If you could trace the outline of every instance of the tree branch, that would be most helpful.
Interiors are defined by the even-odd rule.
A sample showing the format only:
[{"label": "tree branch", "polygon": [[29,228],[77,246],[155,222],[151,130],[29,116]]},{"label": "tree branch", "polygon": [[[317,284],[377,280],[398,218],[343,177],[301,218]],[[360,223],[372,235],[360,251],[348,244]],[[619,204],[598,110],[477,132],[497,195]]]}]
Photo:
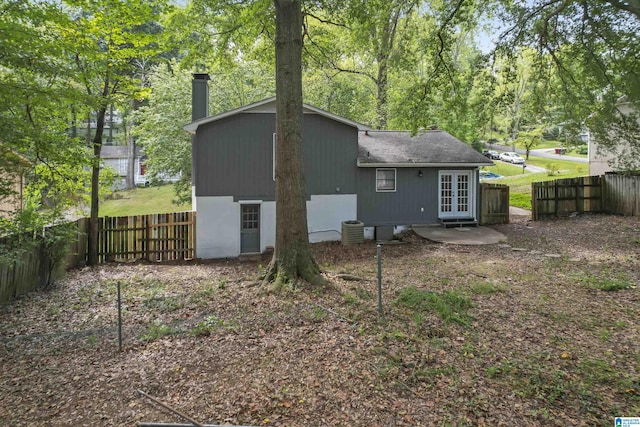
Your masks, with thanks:
[{"label": "tree branch", "polygon": [[640,0],[628,0],[624,1],[616,0],[606,0],[606,2],[617,9],[626,11],[632,13],[636,18],[640,20]]},{"label": "tree branch", "polygon": [[304,11],[303,14],[303,19],[306,19],[307,16],[314,18],[316,20],[321,23],[343,28],[348,29],[346,30],[351,30],[351,27],[343,23],[340,23],[325,19],[321,18],[318,16],[308,11]]},{"label": "tree branch", "polygon": [[[311,44],[316,47],[325,59],[328,64],[335,70],[342,73],[346,73],[365,76],[372,80],[377,85],[377,79],[373,76],[365,71],[361,71],[353,69],[344,68],[338,65],[325,51],[321,46],[316,43],[306,30],[306,26],[305,25],[304,33]],[[308,55],[315,61],[320,65],[325,64],[313,54],[310,50],[306,48],[306,45],[303,45],[303,48]]]}]

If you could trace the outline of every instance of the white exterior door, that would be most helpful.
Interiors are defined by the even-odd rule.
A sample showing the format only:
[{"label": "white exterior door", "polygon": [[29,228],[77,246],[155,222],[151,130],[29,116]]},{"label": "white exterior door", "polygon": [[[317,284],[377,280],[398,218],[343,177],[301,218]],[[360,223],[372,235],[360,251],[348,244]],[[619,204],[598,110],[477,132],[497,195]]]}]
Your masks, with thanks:
[{"label": "white exterior door", "polygon": [[475,189],[472,181],[473,171],[440,171],[439,176],[439,218],[454,218],[459,217],[470,218],[475,217],[473,208],[474,208]]}]

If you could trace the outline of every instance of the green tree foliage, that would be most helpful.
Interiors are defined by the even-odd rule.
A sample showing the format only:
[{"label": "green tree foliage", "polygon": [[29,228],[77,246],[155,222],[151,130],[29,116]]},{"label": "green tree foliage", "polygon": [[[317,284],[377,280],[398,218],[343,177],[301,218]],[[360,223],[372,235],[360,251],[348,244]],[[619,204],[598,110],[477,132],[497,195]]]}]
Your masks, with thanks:
[{"label": "green tree foliage", "polygon": [[[87,150],[70,136],[68,130],[69,124],[73,119],[72,106],[81,102],[81,95],[75,86],[69,59],[64,56],[64,45],[60,43],[68,24],[68,17],[57,5],[44,2],[28,1],[5,1],[0,4],[0,116],[0,142],[11,152],[24,158],[28,166],[24,171],[24,163],[20,162],[20,174],[26,174],[32,193],[37,189],[49,207],[67,208],[80,202],[85,194],[86,174],[83,168],[88,162]],[[10,174],[15,172],[11,156],[0,157],[0,171]],[[7,181],[2,185],[6,191]]]},{"label": "green tree foliage", "polygon": [[191,74],[186,71],[174,71],[175,63],[169,64],[160,64],[153,69],[149,76],[150,85],[152,89],[145,105],[138,109],[135,114],[135,120],[137,124],[133,131],[146,156],[147,174],[153,179],[158,177],[165,173],[173,176],[180,175],[180,179],[175,185],[177,198],[175,203],[183,203],[191,200],[191,136],[181,128],[191,120]]},{"label": "green tree foliage", "polygon": [[542,142],[542,136],[544,132],[544,127],[533,128],[533,129],[520,132],[517,139],[515,140],[515,144],[525,149],[526,151],[526,158],[528,161],[529,157],[530,151],[537,146]]},{"label": "green tree foliage", "polygon": [[502,15],[508,24],[500,41],[505,52],[512,51],[519,46],[526,46],[537,51],[535,68],[540,69],[547,64],[554,70],[554,100],[559,121],[565,122],[564,130],[577,136],[586,126],[604,149],[614,149],[622,143],[629,145],[630,154],[640,159],[640,126],[638,111],[640,100],[640,63],[637,59],[640,55],[640,15],[637,1],[630,2],[589,0],[578,2],[563,0],[537,1],[520,4],[506,3]]},{"label": "green tree foliage", "polygon": [[[389,110],[388,105],[390,80],[393,70],[413,66],[415,55],[407,49],[410,45],[409,40],[404,37],[413,24],[414,11],[418,9],[422,2],[418,0],[375,0],[364,2],[345,2],[324,4],[325,9],[321,12],[306,11],[306,28],[308,37],[307,52],[320,66],[342,73],[351,74],[365,78],[373,86],[375,95],[375,116],[371,124],[380,128],[386,128],[388,124]],[[340,42],[336,43],[336,34]]]},{"label": "green tree foliage", "polygon": [[89,233],[89,264],[95,264],[97,260],[97,223],[99,204],[100,157],[106,113],[110,105],[126,102],[143,96],[144,88],[135,77],[136,61],[156,56],[161,52],[157,42],[158,37],[143,29],[156,19],[158,14],[166,5],[165,0],[108,0],[104,1],[82,0],[67,0],[68,12],[72,18],[64,34],[63,42],[66,48],[67,57],[75,64],[75,72],[85,95],[85,104],[96,116],[96,126],[92,141],[93,156],[92,163]]},{"label": "green tree foliage", "polygon": [[[191,120],[191,73],[180,68],[175,60],[168,63],[156,66],[149,75],[149,84],[152,89],[145,104],[135,114],[136,127],[133,132],[148,158],[146,163],[148,173],[152,178],[159,178],[164,174],[181,176],[175,185],[176,197],[175,203],[183,203],[191,200],[191,137],[181,128]],[[235,66],[228,64],[209,70],[212,78],[210,82],[210,103],[209,110],[213,114],[233,109],[274,95],[274,75],[266,74],[256,61],[244,61]]]}]

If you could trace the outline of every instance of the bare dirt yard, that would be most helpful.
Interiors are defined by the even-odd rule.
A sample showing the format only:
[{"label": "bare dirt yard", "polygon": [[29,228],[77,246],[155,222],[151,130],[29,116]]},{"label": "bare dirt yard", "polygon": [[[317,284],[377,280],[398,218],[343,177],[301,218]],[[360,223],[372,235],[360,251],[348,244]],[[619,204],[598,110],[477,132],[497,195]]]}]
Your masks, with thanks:
[{"label": "bare dirt yard", "polygon": [[[495,228],[508,236],[508,245],[458,246],[432,243],[407,233],[404,244],[383,246],[383,318],[377,315],[375,243],[346,248],[338,243],[314,244],[315,255],[333,285],[325,289],[302,288],[273,294],[263,293],[254,280],[268,258],[169,265],[143,264],[114,264],[72,271],[55,288],[35,293],[0,308],[0,426],[134,426],[141,422],[186,422],[136,393],[140,389],[203,423],[263,426],[529,426],[611,426],[615,416],[640,416],[640,218],[609,216],[581,216],[563,220],[530,223],[523,218]],[[116,282],[123,284],[123,352],[117,350]]]}]

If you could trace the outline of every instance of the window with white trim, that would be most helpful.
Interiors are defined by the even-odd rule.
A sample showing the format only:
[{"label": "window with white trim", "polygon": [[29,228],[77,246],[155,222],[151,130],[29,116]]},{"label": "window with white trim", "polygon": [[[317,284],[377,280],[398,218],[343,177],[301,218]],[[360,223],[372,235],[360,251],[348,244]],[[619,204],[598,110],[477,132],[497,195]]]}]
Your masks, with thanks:
[{"label": "window with white trim", "polygon": [[376,192],[392,192],[396,191],[396,169],[391,168],[386,169],[379,168],[381,169],[376,169]]},{"label": "window with white trim", "polygon": [[272,144],[272,176],[274,182],[275,180],[275,175],[276,155],[276,133],[273,133]]}]

